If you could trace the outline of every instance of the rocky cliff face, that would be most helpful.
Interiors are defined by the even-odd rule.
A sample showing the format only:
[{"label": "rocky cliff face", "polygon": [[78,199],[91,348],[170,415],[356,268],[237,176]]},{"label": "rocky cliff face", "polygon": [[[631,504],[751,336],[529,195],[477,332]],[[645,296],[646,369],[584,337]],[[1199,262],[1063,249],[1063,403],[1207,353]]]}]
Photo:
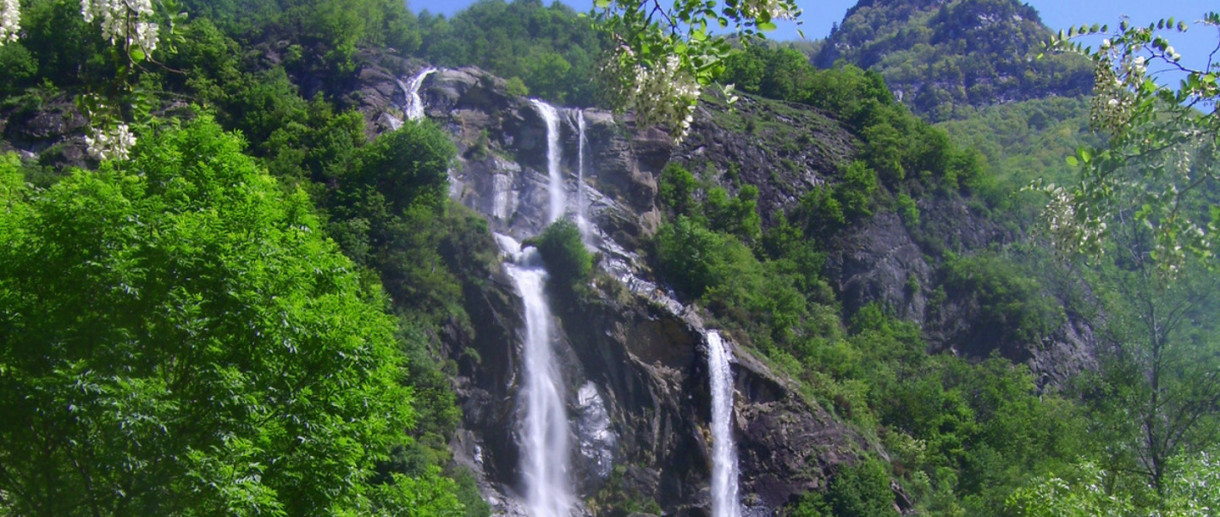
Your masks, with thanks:
[{"label": "rocky cliff face", "polygon": [[[675,151],[667,134],[599,110],[560,110],[560,131],[569,213],[576,210],[579,138],[576,117],[583,114],[586,128],[585,209],[594,228],[590,241],[597,244],[604,272],[583,296],[551,292],[552,305],[560,330],[554,344],[562,365],[573,429],[573,467],[579,495],[590,513],[631,499],[672,515],[704,515],[708,513],[711,464],[710,399],[703,324],[696,309],[685,307],[649,278],[648,270],[633,252],[661,223],[655,200],[658,174]],[[542,231],[547,217],[546,128],[537,109],[526,99],[506,95],[503,81],[475,69],[439,70],[425,81],[421,92],[429,119],[448,130],[459,147],[459,159],[451,173],[453,198],[485,215],[492,230],[522,239]],[[464,413],[463,425],[452,443],[457,458],[481,474],[486,492],[500,514],[522,513],[515,496],[519,492],[517,410],[521,334],[520,301],[501,271],[486,271],[486,277],[468,279],[464,295],[475,328],[473,336],[451,335],[447,345],[459,368],[454,380]],[[746,350],[738,348],[734,368],[736,388],[734,431],[740,451],[744,504],[764,511],[778,508],[804,492],[822,487],[834,465],[853,461],[866,442],[813,401],[806,399]],[[382,67],[361,74],[369,81],[359,99],[374,132],[386,129],[402,104],[393,88],[383,85],[395,72]],[[690,156],[732,152],[761,152],[722,131],[717,138],[687,142],[682,151]],[[842,158],[830,151],[814,154],[788,177],[807,187],[818,183],[818,167]],[[767,194],[768,213],[791,201],[798,192]]]},{"label": "rocky cliff face", "polygon": [[[598,110],[559,110],[563,173],[569,213],[576,213],[579,192],[593,229],[587,240],[598,248],[602,273],[584,296],[551,292],[552,305],[560,330],[554,344],[563,367],[573,431],[573,468],[580,496],[590,514],[623,501],[652,502],[666,515],[704,515],[708,510],[710,469],[710,399],[703,324],[697,308],[685,306],[653,278],[636,252],[662,221],[656,202],[658,175],[671,159],[733,190],[744,183],[760,186],[759,209],[765,224],[816,185],[838,181],[839,171],[853,158],[859,141],[836,122],[815,110],[746,97],[733,110],[714,100],[701,104],[690,136],[676,149],[661,130],[635,127],[631,119]],[[451,173],[451,197],[486,216],[491,230],[521,239],[540,234],[547,218],[546,126],[537,108],[527,99],[508,95],[503,80],[469,68],[437,71],[422,84],[426,117],[452,134],[460,155]],[[466,280],[465,297],[475,334],[449,336],[445,345],[460,367],[454,380],[465,416],[453,444],[457,459],[480,473],[486,492],[501,514],[520,514],[517,423],[518,366],[521,340],[520,302],[502,271],[488,270]],[[851,461],[869,444],[813,400],[808,400],[744,348],[736,348],[734,432],[738,441],[745,504],[760,509],[774,509],[823,484],[836,465]],[[828,245],[827,273],[848,315],[867,303],[878,302],[921,324],[934,348],[985,357],[990,350],[961,347],[971,336],[972,314],[979,309],[968,294],[934,302],[929,299],[940,278],[938,253],[929,249],[922,229],[911,229],[894,213],[883,212],[843,231]],[[1044,382],[1056,382],[1090,364],[1094,337],[1082,318],[1070,318],[1044,341],[1000,352],[1031,366]],[[973,211],[965,200],[928,196],[918,208],[942,234],[935,238],[962,254],[1017,237]],[[350,97],[364,111],[372,133],[389,129],[405,101],[395,79],[408,77],[420,64],[384,61],[361,72],[364,86]],[[580,172],[578,116],[585,121],[585,170]]]}]

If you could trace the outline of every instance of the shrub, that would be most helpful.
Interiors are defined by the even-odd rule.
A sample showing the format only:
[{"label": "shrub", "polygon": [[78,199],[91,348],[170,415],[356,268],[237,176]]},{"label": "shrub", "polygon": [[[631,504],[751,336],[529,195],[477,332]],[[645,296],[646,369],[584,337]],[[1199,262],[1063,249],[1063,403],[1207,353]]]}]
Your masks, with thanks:
[{"label": "shrub", "polygon": [[718,275],[723,271],[723,259],[721,255],[725,243],[723,237],[681,215],[675,222],[661,227],[656,236],[655,247],[660,270],[676,289],[694,298],[700,297],[709,287],[719,284],[721,280]]},{"label": "shrub", "polygon": [[698,205],[694,198],[696,192],[699,188],[699,184],[690,171],[677,164],[669,164],[663,169],[658,188],[658,196],[662,205],[677,215],[692,216]]},{"label": "shrub", "polygon": [[1038,281],[1023,273],[1007,260],[992,255],[980,255],[955,259],[947,263],[945,284],[950,290],[976,297],[980,314],[976,323],[979,330],[974,337],[981,343],[1036,343],[1061,324],[1065,317],[1062,308],[1054,298],[1044,293],[1044,289]]},{"label": "shrub", "polygon": [[871,215],[874,202],[874,196],[879,188],[879,184],[876,172],[863,162],[855,161],[845,171],[843,180],[835,189],[835,197],[839,202],[845,215],[849,218]]},{"label": "shrub", "polygon": [[552,224],[532,242],[538,249],[552,279],[560,286],[569,289],[588,280],[592,270],[593,256],[584,246],[579,228],[571,221],[562,219]]},{"label": "shrub", "polygon": [[845,516],[872,516],[877,517],[898,515],[893,504],[894,497],[890,489],[890,481],[887,467],[878,460],[868,459],[854,466],[843,468],[836,476],[831,479],[825,499],[826,505],[831,509],[832,515]]}]

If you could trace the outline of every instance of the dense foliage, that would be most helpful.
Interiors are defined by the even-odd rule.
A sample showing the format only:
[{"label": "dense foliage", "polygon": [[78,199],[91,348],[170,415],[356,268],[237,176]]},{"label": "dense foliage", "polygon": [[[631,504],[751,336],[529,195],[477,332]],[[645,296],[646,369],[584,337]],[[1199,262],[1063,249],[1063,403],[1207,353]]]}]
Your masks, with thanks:
[{"label": "dense foliage", "polygon": [[1098,145],[1101,139],[1090,130],[1088,121],[1089,103],[1084,97],[1051,97],[990,106],[980,109],[968,118],[949,120],[939,124],[958,145],[975,149],[982,153],[996,181],[1010,191],[1019,190],[1038,180],[1062,185],[1072,174],[1064,159],[1080,147]]},{"label": "dense foliage", "polygon": [[556,1],[546,8],[541,0],[517,0],[507,4],[504,0],[481,0],[456,14],[452,19],[425,14],[419,18],[422,35],[421,56],[433,63],[444,66],[476,66],[510,80],[517,79],[527,90],[516,93],[534,95],[561,105],[592,106],[601,98],[596,79],[603,46],[602,39],[587,19],[579,16],[570,8]]},{"label": "dense foliage", "polygon": [[17,188],[6,191],[0,276],[3,407],[3,457],[6,504],[20,514],[92,515],[138,513],[173,514],[309,514],[362,507],[375,462],[386,457],[390,446],[407,440],[402,431],[411,422],[410,391],[399,383],[403,364],[382,294],[364,283],[322,230],[305,195],[287,195],[241,151],[242,143],[205,118],[142,142],[128,162],[106,162],[98,173],[79,171],[45,191],[25,191],[11,160],[3,172]]},{"label": "dense foliage", "polygon": [[[0,366],[6,389],[3,503],[21,513],[52,514],[344,513],[398,515],[406,509],[434,515],[487,515],[471,476],[450,468],[447,440],[460,416],[436,350],[437,326],[469,327],[453,267],[484,267],[491,255],[470,254],[489,237],[482,222],[448,206],[444,188],[454,146],[431,124],[412,124],[369,144],[363,117],[333,97],[349,79],[358,45],[392,45],[407,51],[419,46],[414,17],[396,2],[185,2],[189,15],[162,32],[162,49],[132,76],[108,64],[113,55],[94,28],[81,22],[79,2],[37,2],[22,12],[23,37],[0,48],[0,58],[24,72],[6,76],[1,83],[5,116],[28,117],[91,89],[129,109],[122,115],[142,128],[131,161],[101,162],[102,173],[74,172],[5,156],[5,297],[5,351]],[[32,456],[12,448],[44,440],[46,454]],[[72,159],[56,146],[43,154],[48,165]],[[168,102],[196,102],[196,110],[160,111]],[[111,96],[116,80],[137,85],[127,94]],[[159,117],[204,118],[175,131],[180,122]],[[37,412],[44,405],[63,408],[63,414]],[[32,345],[62,341],[62,350]],[[222,132],[216,122],[246,139]]]}]

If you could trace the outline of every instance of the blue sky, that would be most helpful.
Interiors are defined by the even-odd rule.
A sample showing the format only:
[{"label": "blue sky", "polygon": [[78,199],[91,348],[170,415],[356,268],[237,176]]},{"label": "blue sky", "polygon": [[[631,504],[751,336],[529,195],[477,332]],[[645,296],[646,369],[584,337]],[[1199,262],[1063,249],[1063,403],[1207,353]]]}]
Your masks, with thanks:
[{"label": "blue sky", "polygon": [[[1026,2],[1039,11],[1044,23],[1056,31],[1074,25],[1098,23],[1116,26],[1121,16],[1126,15],[1135,23],[1144,25],[1164,17],[1172,17],[1189,21],[1198,20],[1206,11],[1220,11],[1220,7],[1215,0],[1032,0]],[[825,37],[834,23],[841,21],[848,8],[855,4],[857,0],[798,0],[804,11],[802,29],[808,39],[819,39]],[[1204,57],[1215,48],[1220,36],[1215,29],[1197,26],[1184,35],[1172,35],[1170,41],[1191,65],[1200,66],[1206,62]],[[450,15],[471,4],[475,0],[407,0],[410,7],[417,12],[426,9],[433,13]],[[776,32],[768,36],[774,39],[798,39],[795,24],[783,24]],[[578,11],[586,11],[592,6],[592,0],[562,0]]]}]

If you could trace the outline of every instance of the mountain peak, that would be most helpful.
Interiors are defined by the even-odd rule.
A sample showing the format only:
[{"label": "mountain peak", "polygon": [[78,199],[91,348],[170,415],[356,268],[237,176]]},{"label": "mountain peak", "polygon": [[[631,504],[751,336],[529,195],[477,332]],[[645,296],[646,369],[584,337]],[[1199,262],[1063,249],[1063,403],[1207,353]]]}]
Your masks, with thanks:
[{"label": "mountain peak", "polygon": [[1034,8],[1015,0],[863,0],[849,10],[842,23],[838,25],[813,59],[817,66],[827,69],[840,60],[881,73],[895,94],[917,113],[936,121],[964,116],[974,109],[994,104],[1054,96],[1075,96],[1086,94],[1091,86],[1091,72],[1086,61],[1076,56],[1050,55],[1038,60],[1035,55],[1051,34]]}]

